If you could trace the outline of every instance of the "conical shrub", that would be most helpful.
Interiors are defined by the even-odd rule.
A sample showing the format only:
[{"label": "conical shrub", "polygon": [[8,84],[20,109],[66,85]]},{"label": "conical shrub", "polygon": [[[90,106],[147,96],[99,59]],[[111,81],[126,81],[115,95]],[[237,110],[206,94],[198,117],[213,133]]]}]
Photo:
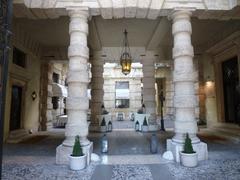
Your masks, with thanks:
[{"label": "conical shrub", "polygon": [[73,147],[72,156],[76,157],[81,156],[83,156],[82,148],[81,147],[80,142],[78,134],[75,138],[75,142]]},{"label": "conical shrub", "polygon": [[143,123],[143,126],[148,126],[147,120],[145,116]]},{"label": "conical shrub", "polygon": [[185,140],[183,153],[191,154],[196,152],[193,150],[191,139],[190,140],[189,135],[187,132]]},{"label": "conical shrub", "polygon": [[101,122],[101,126],[106,126],[106,122],[104,116]]}]

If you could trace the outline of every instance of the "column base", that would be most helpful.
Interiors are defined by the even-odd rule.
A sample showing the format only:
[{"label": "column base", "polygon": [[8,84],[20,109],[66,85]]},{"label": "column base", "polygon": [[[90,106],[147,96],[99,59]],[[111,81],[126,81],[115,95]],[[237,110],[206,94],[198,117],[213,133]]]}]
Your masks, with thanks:
[{"label": "column base", "polygon": [[46,124],[46,128],[48,128],[46,130],[48,131],[53,129],[53,125],[52,121],[48,121]]},{"label": "column base", "polygon": [[[183,144],[177,143],[175,142],[171,139],[167,139],[167,151],[171,151],[173,153],[175,161],[178,162],[180,162],[180,153],[183,149]],[[198,154],[198,159],[199,161],[203,160],[207,160],[208,158],[208,153],[207,144],[203,142],[199,142],[201,143],[192,144],[193,148]]]},{"label": "column base", "polygon": [[[73,147],[71,146],[65,146],[63,144],[59,145],[56,149],[56,164],[67,164],[68,166],[69,162],[69,157],[72,153],[72,151]],[[84,154],[87,154],[87,165],[89,165],[91,160],[91,155],[93,151],[93,144],[91,141],[90,144],[86,146],[83,146],[82,149]]]}]

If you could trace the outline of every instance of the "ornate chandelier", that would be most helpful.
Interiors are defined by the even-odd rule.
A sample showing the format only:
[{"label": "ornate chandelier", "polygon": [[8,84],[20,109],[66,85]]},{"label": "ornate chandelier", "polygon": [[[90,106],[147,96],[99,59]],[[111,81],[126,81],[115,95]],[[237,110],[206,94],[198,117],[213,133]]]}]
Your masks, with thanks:
[{"label": "ornate chandelier", "polygon": [[124,35],[122,50],[120,59],[120,63],[122,67],[122,73],[125,75],[129,74],[131,71],[131,67],[132,59],[131,55],[128,41],[127,36],[128,33],[126,29],[125,28]]}]

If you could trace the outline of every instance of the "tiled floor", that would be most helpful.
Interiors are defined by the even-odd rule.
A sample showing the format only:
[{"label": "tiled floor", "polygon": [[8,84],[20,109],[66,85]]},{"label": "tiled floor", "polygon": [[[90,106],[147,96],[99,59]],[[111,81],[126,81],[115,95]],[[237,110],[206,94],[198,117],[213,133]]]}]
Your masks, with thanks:
[{"label": "tiled floor", "polygon": [[55,164],[55,152],[56,146],[60,144],[64,138],[64,132],[54,132],[39,136],[38,137],[20,144],[5,144],[4,149],[3,170],[2,179],[13,180],[28,180],[56,179],[63,180],[67,179],[94,180],[162,180],[180,179],[189,180],[195,179],[224,180],[233,179],[240,180],[240,144],[235,144],[208,134],[201,133],[199,137],[208,143],[209,153],[209,160],[200,162],[198,167],[194,168],[186,168],[177,163],[169,162],[161,158],[161,154],[165,151],[165,143],[166,139],[172,136],[173,132],[158,132],[157,136],[159,140],[158,154],[152,155],[149,150],[149,141],[152,133],[143,134],[132,131],[116,131],[107,134],[109,141],[109,154],[102,154],[100,151],[100,138],[103,134],[97,133],[90,134],[89,139],[94,142],[94,152],[98,154],[102,157],[103,161],[98,163],[92,163],[87,169],[77,172],[69,170],[68,166],[61,165],[61,166]]}]

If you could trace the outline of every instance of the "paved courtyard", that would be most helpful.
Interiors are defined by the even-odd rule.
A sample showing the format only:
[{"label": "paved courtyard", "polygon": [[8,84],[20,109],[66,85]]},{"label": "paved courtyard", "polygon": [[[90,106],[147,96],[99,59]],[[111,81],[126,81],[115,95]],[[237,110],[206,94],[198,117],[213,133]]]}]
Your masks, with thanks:
[{"label": "paved courtyard", "polygon": [[42,133],[18,144],[4,144],[3,170],[2,179],[13,180],[40,180],[44,179],[53,180],[73,179],[88,180],[164,180],[179,179],[190,180],[194,179],[225,180],[240,180],[240,144],[233,143],[213,135],[202,132],[199,135],[202,140],[208,143],[209,155],[209,160],[205,161],[199,163],[198,167],[194,168],[186,168],[177,163],[167,161],[161,158],[161,154],[164,152],[166,147],[165,142],[166,138],[172,137],[173,132],[169,131],[165,132],[158,132],[157,136],[159,140],[158,154],[151,155],[149,148],[149,141],[152,133],[141,133],[128,130],[117,130],[107,134],[109,141],[109,154],[101,154],[99,140],[102,134],[98,133],[91,133],[88,138],[94,142],[94,152],[101,156],[102,161],[97,163],[93,161],[87,169],[80,171],[71,171],[68,166],[55,164],[55,152],[56,146],[60,144],[64,138],[63,130],[49,133]]}]

